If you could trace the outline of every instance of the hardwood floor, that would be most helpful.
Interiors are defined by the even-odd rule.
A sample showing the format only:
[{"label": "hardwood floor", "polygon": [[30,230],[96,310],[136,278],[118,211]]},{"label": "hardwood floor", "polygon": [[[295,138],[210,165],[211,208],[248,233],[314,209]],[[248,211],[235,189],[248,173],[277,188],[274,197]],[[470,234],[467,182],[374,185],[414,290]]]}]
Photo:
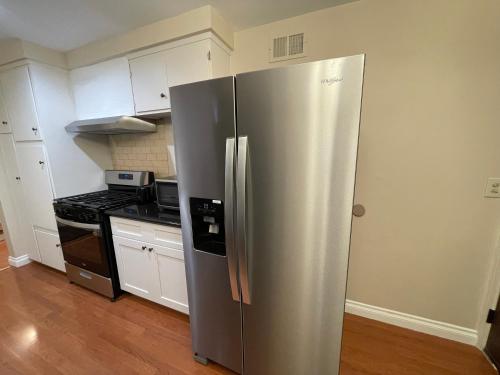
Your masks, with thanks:
[{"label": "hardwood floor", "polygon": [[7,242],[3,240],[1,241],[0,242],[0,270],[2,270],[8,267],[9,267],[8,259],[9,255],[6,243]]},{"label": "hardwood floor", "polygon": [[380,374],[403,375],[499,375],[479,350],[472,346],[413,331],[346,313],[342,351],[341,375],[365,375]]},{"label": "hardwood floor", "polygon": [[[188,318],[181,314],[133,296],[128,295],[115,303],[75,285],[70,285],[62,274],[36,263],[17,269],[11,268],[0,273],[0,375],[19,374],[97,374],[231,374],[228,370],[214,364],[204,366],[192,361]],[[346,315],[341,375],[358,375],[383,374],[400,375],[465,374],[492,375],[496,373],[479,351],[472,347],[395,327],[355,316]]]}]

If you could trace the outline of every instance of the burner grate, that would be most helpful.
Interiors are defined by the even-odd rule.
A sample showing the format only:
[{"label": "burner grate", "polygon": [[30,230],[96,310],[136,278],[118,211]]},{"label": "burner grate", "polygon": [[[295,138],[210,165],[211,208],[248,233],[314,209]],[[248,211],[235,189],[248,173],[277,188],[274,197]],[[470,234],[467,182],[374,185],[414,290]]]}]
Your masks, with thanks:
[{"label": "burner grate", "polygon": [[137,195],[134,193],[122,192],[107,190],[101,191],[64,198],[58,200],[59,203],[64,203],[87,208],[91,208],[103,210],[130,203],[134,203],[137,199]]}]

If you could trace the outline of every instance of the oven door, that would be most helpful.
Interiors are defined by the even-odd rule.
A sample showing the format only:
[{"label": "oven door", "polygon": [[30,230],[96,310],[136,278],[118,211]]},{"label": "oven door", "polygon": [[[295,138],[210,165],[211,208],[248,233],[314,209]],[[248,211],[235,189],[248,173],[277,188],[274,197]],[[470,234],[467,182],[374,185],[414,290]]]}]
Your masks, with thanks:
[{"label": "oven door", "polygon": [[106,277],[110,277],[110,273],[108,263],[107,251],[104,239],[102,235],[102,226],[98,224],[81,223],[56,217],[57,224],[63,253],[65,261],[73,265]]}]

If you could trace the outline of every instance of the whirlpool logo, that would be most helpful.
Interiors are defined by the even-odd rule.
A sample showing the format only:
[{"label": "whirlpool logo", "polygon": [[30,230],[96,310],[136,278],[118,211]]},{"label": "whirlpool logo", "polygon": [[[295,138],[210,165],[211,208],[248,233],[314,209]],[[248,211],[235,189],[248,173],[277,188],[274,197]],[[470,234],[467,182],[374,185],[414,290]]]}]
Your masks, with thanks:
[{"label": "whirlpool logo", "polygon": [[329,78],[325,78],[321,80],[321,84],[323,85],[330,86],[336,83],[342,82],[343,81],[343,77],[333,77]]}]

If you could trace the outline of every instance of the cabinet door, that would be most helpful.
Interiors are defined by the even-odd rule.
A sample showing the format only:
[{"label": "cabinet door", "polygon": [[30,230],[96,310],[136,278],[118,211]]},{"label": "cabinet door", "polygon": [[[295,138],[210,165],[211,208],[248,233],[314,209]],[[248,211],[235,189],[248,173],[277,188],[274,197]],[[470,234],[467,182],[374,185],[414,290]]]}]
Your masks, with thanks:
[{"label": "cabinet door", "polygon": [[37,115],[31,84],[28,68],[27,66],[22,66],[17,68],[6,71],[0,74],[0,84],[4,98],[4,102],[6,109],[11,121],[11,127],[16,141],[20,141],[41,140],[39,129]]},{"label": "cabinet door", "polygon": [[50,178],[49,167],[42,142],[34,143],[16,143],[16,152],[21,178],[26,205],[29,211],[33,225],[37,227],[43,228],[57,232],[57,226],[55,220],[55,215],[53,209],[52,202],[54,198]]},{"label": "cabinet door", "polygon": [[167,79],[168,87],[209,79],[210,78],[210,47],[209,40],[203,40],[201,41],[192,43],[171,49],[166,51],[167,69]]},{"label": "cabinet door", "polygon": [[48,266],[59,270],[65,272],[64,258],[61,249],[59,236],[57,234],[39,230],[35,230],[35,234],[41,258],[42,263]]},{"label": "cabinet door", "polygon": [[8,134],[0,134],[0,164],[3,164],[5,174],[4,187],[8,190],[10,199],[16,211],[9,214],[4,212],[7,220],[17,223],[13,231],[13,225],[9,225],[9,232],[16,254],[28,254],[30,258],[35,260],[40,261],[38,250],[36,245],[30,216],[27,212],[25,203],[25,199],[22,187],[21,180],[17,164],[15,147],[12,135]]},{"label": "cabinet door", "polygon": [[113,236],[114,247],[115,251],[118,268],[121,289],[144,298],[152,300],[156,300],[157,290],[157,283],[154,272],[154,254],[148,250],[148,246],[144,243],[116,236]]},{"label": "cabinet door", "polygon": [[184,256],[183,250],[174,249],[158,246],[153,246],[159,287],[157,302],[171,308],[187,314],[189,313],[188,304],[188,300]]},{"label": "cabinet door", "polygon": [[11,131],[10,120],[5,106],[2,91],[0,86],[0,133],[11,133]]},{"label": "cabinet door", "polygon": [[130,67],[135,107],[137,113],[166,110],[170,108],[170,98],[168,90],[167,77],[167,69],[166,54],[162,51],[130,60]]}]

